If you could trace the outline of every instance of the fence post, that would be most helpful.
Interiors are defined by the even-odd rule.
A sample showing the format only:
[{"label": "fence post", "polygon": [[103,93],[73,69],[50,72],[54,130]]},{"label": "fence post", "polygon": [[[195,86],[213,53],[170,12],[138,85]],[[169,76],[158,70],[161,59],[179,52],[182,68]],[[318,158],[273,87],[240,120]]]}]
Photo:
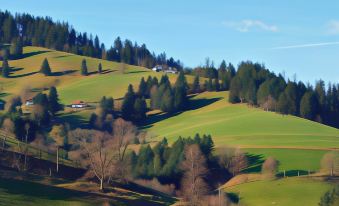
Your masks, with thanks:
[{"label": "fence post", "polygon": [[298,171],[298,178],[299,176],[299,169]]},{"label": "fence post", "polygon": [[286,170],[284,170],[284,179],[286,176]]}]

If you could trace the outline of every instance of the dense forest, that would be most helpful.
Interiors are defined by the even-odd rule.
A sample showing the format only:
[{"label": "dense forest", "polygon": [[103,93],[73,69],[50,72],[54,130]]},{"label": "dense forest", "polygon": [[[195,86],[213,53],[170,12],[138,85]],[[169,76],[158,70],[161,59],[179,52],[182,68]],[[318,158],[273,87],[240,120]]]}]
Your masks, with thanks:
[{"label": "dense forest", "polygon": [[165,52],[157,55],[149,51],[145,44],[139,45],[127,39],[123,41],[118,37],[114,40],[114,45],[108,48],[99,40],[98,36],[94,36],[85,32],[83,33],[77,31],[66,22],[55,22],[49,17],[35,17],[29,14],[19,14],[13,15],[7,11],[4,12],[0,10],[0,39],[0,44],[11,44],[11,52],[13,56],[20,55],[23,46],[38,46],[81,55],[115,61],[150,68],[158,64],[177,68],[178,70],[182,69],[182,64],[179,60],[175,60],[172,58],[167,58]]}]

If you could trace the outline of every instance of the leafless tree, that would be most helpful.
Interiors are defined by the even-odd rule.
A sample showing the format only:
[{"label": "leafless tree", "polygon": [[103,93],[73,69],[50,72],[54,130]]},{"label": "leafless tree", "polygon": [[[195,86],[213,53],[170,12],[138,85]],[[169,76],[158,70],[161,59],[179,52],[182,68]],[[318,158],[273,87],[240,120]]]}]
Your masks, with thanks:
[{"label": "leafless tree", "polygon": [[128,147],[131,143],[136,137],[137,132],[137,128],[130,122],[126,121],[121,118],[119,118],[113,122],[113,138],[114,136],[113,144],[113,148],[112,149],[117,152],[114,170],[114,176],[124,181],[126,180],[127,170],[128,172],[128,166],[125,160],[125,154]]},{"label": "leafless tree", "polygon": [[229,147],[225,148],[223,148],[218,154],[218,162],[221,167],[225,169],[229,170],[235,153],[235,148]]},{"label": "leafless tree", "polygon": [[247,168],[248,166],[248,161],[246,155],[238,148],[237,148],[234,153],[234,155],[231,160],[229,164],[229,170],[233,175],[233,176],[239,173],[243,170]]},{"label": "leafless tree", "polygon": [[104,182],[108,179],[109,175],[112,170],[114,159],[114,150],[112,150],[113,142],[113,137],[109,134],[98,131],[90,130],[77,129],[70,133],[72,139],[74,139],[78,144],[79,148],[71,153],[71,155],[79,160],[81,164],[89,169],[100,182],[100,190],[104,190]]},{"label": "leafless tree", "polygon": [[321,169],[323,172],[330,173],[331,177],[332,176],[339,173],[339,152],[335,151],[331,151],[333,152],[329,152],[324,155],[321,161]]},{"label": "leafless tree", "polygon": [[127,69],[127,67],[125,63],[120,63],[119,67],[119,71],[121,74],[125,74],[125,73]]},{"label": "leafless tree", "polygon": [[277,102],[276,101],[270,94],[266,99],[264,103],[260,106],[262,106],[264,110],[269,111],[275,111],[276,109]]},{"label": "leafless tree", "polygon": [[44,115],[44,108],[40,105],[34,105],[31,115],[31,118],[37,122],[39,126],[41,125],[41,121]]},{"label": "leafless tree", "polygon": [[274,177],[278,169],[278,161],[272,157],[268,157],[264,162],[262,166],[262,174],[269,177]]},{"label": "leafless tree", "polygon": [[182,163],[181,167],[183,171],[185,171],[184,175],[182,179],[182,183],[181,187],[184,200],[188,205],[192,206],[196,206],[203,205],[203,200],[208,191],[208,187],[203,178],[205,177],[208,171],[206,167],[206,160],[200,149],[198,145],[189,145],[191,146],[186,146],[185,151],[185,159]]}]

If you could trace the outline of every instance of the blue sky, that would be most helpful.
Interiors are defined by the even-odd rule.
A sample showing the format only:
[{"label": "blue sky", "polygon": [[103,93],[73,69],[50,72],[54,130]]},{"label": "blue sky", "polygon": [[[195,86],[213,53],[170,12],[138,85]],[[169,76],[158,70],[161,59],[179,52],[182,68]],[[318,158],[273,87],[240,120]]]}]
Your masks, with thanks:
[{"label": "blue sky", "polygon": [[13,12],[24,12],[36,15],[51,16],[54,20],[67,21],[78,30],[97,34],[106,45],[111,45],[117,36],[146,44],[149,49],[158,53],[165,51],[167,55],[182,60],[186,66],[193,67],[203,63],[205,58],[210,57],[218,66],[222,58],[236,65],[242,60],[250,60],[263,63],[270,69],[277,73],[285,71],[286,77],[293,78],[295,73],[297,80],[313,83],[318,79],[339,83],[339,1],[331,0],[324,1],[290,0],[281,1],[265,0],[236,0],[232,1],[222,0],[173,0],[169,1],[159,0],[64,0],[52,1],[34,0],[26,1],[20,0],[2,1],[1,3],[1,9]]}]

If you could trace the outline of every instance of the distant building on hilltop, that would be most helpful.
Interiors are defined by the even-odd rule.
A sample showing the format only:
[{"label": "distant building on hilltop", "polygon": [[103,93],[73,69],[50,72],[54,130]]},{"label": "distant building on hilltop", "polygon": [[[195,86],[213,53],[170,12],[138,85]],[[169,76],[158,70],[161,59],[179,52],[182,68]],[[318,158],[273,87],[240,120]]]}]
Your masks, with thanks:
[{"label": "distant building on hilltop", "polygon": [[162,71],[163,70],[163,66],[161,65],[157,65],[153,68],[152,69],[153,71],[158,72]]},{"label": "distant building on hilltop", "polygon": [[178,73],[177,69],[173,67],[167,67],[169,68],[163,71],[166,73],[170,73],[174,74]]}]

